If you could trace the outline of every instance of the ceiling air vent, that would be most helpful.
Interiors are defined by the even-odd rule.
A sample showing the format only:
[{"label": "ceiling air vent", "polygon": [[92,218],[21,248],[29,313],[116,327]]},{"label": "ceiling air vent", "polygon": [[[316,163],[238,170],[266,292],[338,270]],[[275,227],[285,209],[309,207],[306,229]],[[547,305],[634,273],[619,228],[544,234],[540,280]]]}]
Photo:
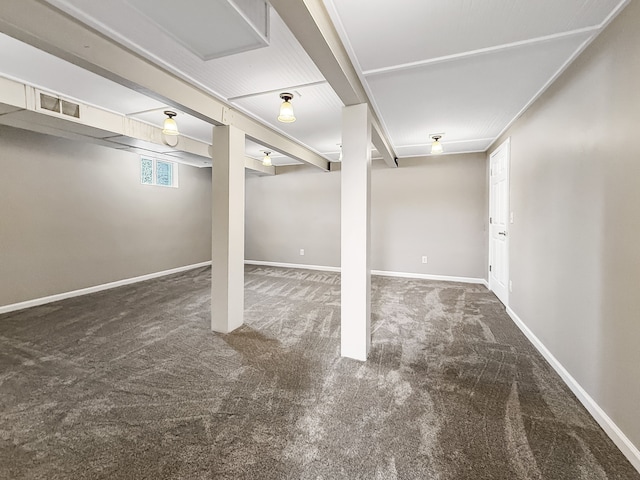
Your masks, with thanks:
[{"label": "ceiling air vent", "polygon": [[80,118],[80,105],[54,96],[39,92],[39,110],[43,110],[70,117]]}]

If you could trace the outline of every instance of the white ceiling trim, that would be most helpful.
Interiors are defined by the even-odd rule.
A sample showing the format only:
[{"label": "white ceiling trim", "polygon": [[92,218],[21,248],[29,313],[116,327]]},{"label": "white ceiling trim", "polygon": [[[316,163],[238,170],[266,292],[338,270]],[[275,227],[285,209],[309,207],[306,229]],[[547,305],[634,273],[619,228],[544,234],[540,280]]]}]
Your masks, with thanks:
[{"label": "white ceiling trim", "polygon": [[460,59],[464,59],[489,53],[494,53],[529,45],[547,42],[587,33],[598,32],[602,28],[599,26],[592,26],[565,32],[505,44],[438,57],[402,64],[395,65],[364,71],[363,75],[368,77],[374,75],[400,71]]},{"label": "white ceiling trim", "polygon": [[631,0],[621,0],[621,1],[612,11],[599,26],[600,29],[604,29],[621,11],[624,8],[629,4]]},{"label": "white ceiling trim", "polygon": [[290,86],[286,86],[275,89],[272,89],[254,92],[229,98],[228,101],[232,103],[236,100],[244,99],[262,95],[267,94],[274,94],[282,92],[290,92],[296,89],[301,88],[320,85],[327,84],[327,80],[322,80],[320,81],[312,82]]},{"label": "white ceiling trim", "polygon": [[487,147],[487,151],[489,151],[500,137],[513,125],[515,121],[523,115],[529,108],[564,72],[574,61],[591,43],[598,35],[599,30],[585,40],[556,72],[549,79],[524,106],[502,130],[495,138],[491,144]]}]

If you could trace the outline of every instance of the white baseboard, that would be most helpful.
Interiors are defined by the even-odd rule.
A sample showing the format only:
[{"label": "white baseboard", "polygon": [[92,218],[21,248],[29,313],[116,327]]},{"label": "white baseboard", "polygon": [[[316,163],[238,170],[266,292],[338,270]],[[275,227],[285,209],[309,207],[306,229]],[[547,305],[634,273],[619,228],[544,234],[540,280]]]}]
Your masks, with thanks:
[{"label": "white baseboard", "polygon": [[481,278],[469,277],[447,276],[441,275],[425,274],[413,273],[397,272],[389,271],[373,270],[370,272],[374,275],[403,278],[420,279],[439,281],[478,284],[486,285],[486,280]]},{"label": "white baseboard", "polygon": [[517,315],[511,308],[507,307],[506,311],[514,322],[554,369],[611,439],[635,468],[640,472],[640,452],[636,446],[631,442],[623,432],[596,402],[580,385]]},{"label": "white baseboard", "polygon": [[[482,284],[488,287],[487,281],[485,279],[470,277],[462,277],[412,273],[372,270],[371,273],[373,275],[404,278],[423,279],[441,281],[456,282],[478,284]],[[245,260],[245,264],[252,265],[278,267],[334,272],[340,272],[341,268],[337,267],[297,264],[274,262],[251,260]]]},{"label": "white baseboard", "polygon": [[58,301],[65,299],[88,294],[114,288],[160,277],[201,267],[211,265],[211,261],[179,267],[172,269],[153,273],[108,283],[72,291],[39,298],[8,305],[0,306],[0,314],[6,313]]},{"label": "white baseboard", "polygon": [[245,264],[251,265],[264,266],[278,267],[287,268],[302,269],[311,270],[333,272],[340,272],[340,267],[321,266],[315,265],[294,264],[290,263],[271,262],[254,260],[245,260]]}]

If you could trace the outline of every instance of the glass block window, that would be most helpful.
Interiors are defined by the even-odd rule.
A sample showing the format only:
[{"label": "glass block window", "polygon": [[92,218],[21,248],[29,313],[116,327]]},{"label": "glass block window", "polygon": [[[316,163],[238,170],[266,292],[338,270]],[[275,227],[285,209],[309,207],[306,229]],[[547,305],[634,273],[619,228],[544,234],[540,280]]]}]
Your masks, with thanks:
[{"label": "glass block window", "polygon": [[141,183],[145,185],[152,185],[172,187],[178,187],[177,177],[178,171],[178,166],[176,163],[148,158],[143,157],[141,160]]},{"label": "glass block window", "polygon": [[158,185],[167,186],[173,186],[172,179],[173,164],[168,162],[160,161],[156,161],[156,181]]},{"label": "glass block window", "polygon": [[153,160],[144,158],[141,158],[141,183],[151,185],[153,184]]}]

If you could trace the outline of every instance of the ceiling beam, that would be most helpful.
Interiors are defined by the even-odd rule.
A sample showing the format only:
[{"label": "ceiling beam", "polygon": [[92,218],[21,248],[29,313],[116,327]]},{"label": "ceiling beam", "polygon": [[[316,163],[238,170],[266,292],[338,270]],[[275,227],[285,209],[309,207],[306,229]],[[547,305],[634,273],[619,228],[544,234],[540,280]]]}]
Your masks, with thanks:
[{"label": "ceiling beam", "polygon": [[248,136],[261,144],[266,137],[269,147],[286,155],[324,170],[329,171],[329,161],[317,153],[241,112],[235,110],[214,96],[192,85],[113,41],[45,2],[36,0],[3,0],[0,12],[0,31],[17,39],[127,87],[159,100],[214,125],[229,125],[232,120],[238,128],[246,128]]},{"label": "ceiling beam", "polygon": [[372,122],[372,141],[388,166],[397,168],[396,155],[377,115],[371,106],[371,102],[361,81],[338,34],[326,8],[321,0],[302,0],[293,2],[289,0],[269,0],[272,6],[280,16],[318,68],[345,106],[367,103],[370,107]]},{"label": "ceiling beam", "polygon": [[265,175],[275,175],[276,171],[275,166],[264,166],[260,160],[257,160],[251,157],[245,156],[245,168],[252,170]]}]

